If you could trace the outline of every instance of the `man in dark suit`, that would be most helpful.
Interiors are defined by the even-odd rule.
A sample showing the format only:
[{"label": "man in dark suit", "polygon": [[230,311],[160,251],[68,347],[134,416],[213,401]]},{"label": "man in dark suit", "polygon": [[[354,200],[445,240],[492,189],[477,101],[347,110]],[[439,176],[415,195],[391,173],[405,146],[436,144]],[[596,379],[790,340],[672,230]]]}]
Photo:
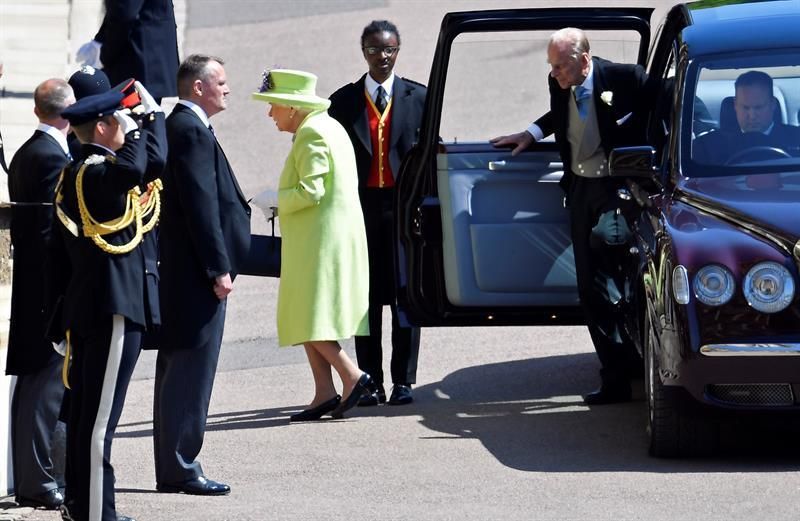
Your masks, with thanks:
[{"label": "man in dark suit", "polygon": [[167,119],[168,162],[164,177],[164,214],[160,230],[162,332],[156,369],[154,411],[154,437],[157,489],[162,492],[179,492],[202,495],[222,495],[230,493],[229,486],[206,478],[196,458],[202,447],[208,410],[223,333],[227,295],[232,291],[234,278],[249,250],[250,232],[250,210],[229,164],[209,123],[209,118],[224,110],[229,89],[222,60],[207,55],[191,55],[181,64],[178,74],[179,103]]},{"label": "man in dark suit", "polygon": [[98,57],[113,86],[129,78],[134,78],[146,86],[159,104],[162,98],[177,95],[176,74],[179,64],[175,15],[172,0],[105,0],[106,13],[101,26],[93,41],[82,46],[78,53],[78,59],[83,63],[99,67]]},{"label": "man in dark suit", "polygon": [[749,71],[740,75],[735,82],[735,93],[733,105],[738,128],[734,130],[715,130],[698,137],[693,145],[693,159],[701,163],[720,164],[745,162],[791,155],[796,156],[800,155],[800,128],[776,121],[775,116],[778,110],[778,103],[773,94],[773,79],[767,74],[760,71]]},{"label": "man in dark suit", "polygon": [[388,21],[374,21],[364,29],[361,38],[362,52],[370,70],[357,81],[340,88],[330,98],[329,114],[340,122],[349,134],[356,155],[359,181],[359,194],[366,227],[370,264],[369,321],[370,335],[355,337],[356,351],[359,367],[372,376],[377,386],[377,391],[362,397],[358,405],[375,405],[386,402],[382,364],[382,311],[384,305],[390,305],[392,314],[392,347],[391,376],[394,384],[389,405],[400,405],[412,403],[411,385],[415,383],[420,339],[420,328],[401,326],[397,312],[394,283],[393,206],[394,188],[403,158],[415,142],[422,115],[426,92],[423,85],[395,75],[393,71],[400,47],[400,36],[396,27]]},{"label": "man in dark suit", "polygon": [[67,428],[67,486],[62,518],[69,521],[90,519],[105,521],[131,520],[116,513],[114,498],[114,473],[110,461],[111,444],[122,410],[127,389],[139,352],[142,334],[148,322],[146,305],[145,262],[140,247],[143,235],[149,232],[141,217],[148,205],[142,199],[139,187],[148,181],[148,137],[158,123],[151,103],[140,129],[136,122],[120,111],[123,94],[112,91],[84,98],[62,112],[83,145],[80,158],[65,169],[56,192],[55,205],[61,240],[50,240],[50,258],[69,257],[67,272],[59,272],[60,263],[53,263],[55,275],[52,279],[61,285],[63,297],[60,329],[49,334],[66,337],[71,364],[66,382],[71,388],[71,403]]},{"label": "man in dark suit", "polygon": [[608,156],[615,147],[644,143],[645,139],[644,126],[648,86],[645,72],[640,66],[613,63],[591,55],[588,41],[582,30],[566,27],[552,35],[547,48],[547,55],[551,70],[549,77],[550,110],[524,132],[492,139],[496,146],[514,145],[513,155],[553,132],[564,164],[564,174],[560,182],[569,206],[571,233],[579,294],[592,340],[601,363],[601,388],[583,397],[587,404],[595,405],[629,400],[631,395],[629,362],[632,348],[623,331],[623,319],[614,298],[607,289],[605,268],[619,264],[616,258],[619,248],[627,239],[627,227],[618,211],[620,203],[615,191],[623,185],[622,181],[609,177]]},{"label": "man in dark suit", "polygon": [[53,222],[53,208],[37,203],[52,203],[61,170],[70,162],[66,136],[69,131],[69,122],[61,117],[61,112],[75,101],[73,90],[63,79],[50,79],[40,84],[34,91],[34,111],[39,121],[37,129],[15,154],[10,165],[8,184],[11,201],[20,204],[12,209],[11,237],[14,248],[14,266],[12,282],[12,301],[6,374],[17,376],[12,407],[12,434],[14,481],[17,501],[20,505],[56,509],[63,503],[63,497],[52,475],[53,465],[51,454],[53,437],[64,391],[61,376],[62,357],[53,348],[46,335],[46,317],[44,313],[44,299],[45,253]]}]

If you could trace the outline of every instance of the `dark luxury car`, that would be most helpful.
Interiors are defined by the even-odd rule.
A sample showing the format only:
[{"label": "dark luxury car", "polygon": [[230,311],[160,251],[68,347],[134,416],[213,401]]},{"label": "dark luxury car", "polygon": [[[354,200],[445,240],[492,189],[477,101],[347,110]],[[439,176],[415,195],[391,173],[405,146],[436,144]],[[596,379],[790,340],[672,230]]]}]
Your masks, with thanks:
[{"label": "dark luxury car", "polygon": [[[800,308],[796,292],[800,257],[800,140],[800,2],[779,0],[766,2],[702,1],[671,8],[650,46],[650,8],[596,8],[535,9],[450,13],[443,20],[428,87],[428,98],[418,144],[404,161],[397,189],[397,274],[399,304],[410,322],[423,326],[582,324],[565,207],[558,184],[563,167],[554,141],[542,140],[516,156],[488,144],[492,137],[523,129],[548,108],[544,52],[550,32],[569,25],[587,30],[593,54],[619,62],[644,64],[657,93],[650,102],[645,146],[614,150],[610,159],[612,175],[624,177],[628,188],[620,191],[620,199],[629,201],[628,220],[633,236],[626,252],[626,279],[619,302],[628,317],[627,332],[644,358],[650,449],[655,456],[690,454],[714,447],[720,411],[783,413],[795,418],[800,409]],[[734,98],[738,78],[770,77],[773,95],[764,102]],[[745,114],[767,111],[771,122],[763,133],[746,128]]]}]

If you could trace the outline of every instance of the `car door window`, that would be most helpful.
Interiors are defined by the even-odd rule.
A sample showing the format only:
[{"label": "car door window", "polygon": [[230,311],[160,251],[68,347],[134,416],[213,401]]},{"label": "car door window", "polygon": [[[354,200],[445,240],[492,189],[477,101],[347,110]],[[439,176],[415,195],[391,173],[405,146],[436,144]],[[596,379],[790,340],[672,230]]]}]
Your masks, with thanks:
[{"label": "car door window", "polygon": [[[529,152],[512,157],[507,149],[496,149],[488,144],[489,138],[526,129],[530,122],[548,111],[550,102],[546,50],[551,31],[516,31],[512,32],[462,33],[454,40],[449,57],[439,133],[443,142],[437,158],[437,183],[441,205],[444,269],[447,296],[450,303],[461,306],[574,306],[578,304],[577,286],[566,209],[562,206],[563,194],[558,184],[564,168],[552,136]],[[593,31],[588,33],[593,53],[613,61],[636,62],[640,47],[639,34],[632,31]]]}]

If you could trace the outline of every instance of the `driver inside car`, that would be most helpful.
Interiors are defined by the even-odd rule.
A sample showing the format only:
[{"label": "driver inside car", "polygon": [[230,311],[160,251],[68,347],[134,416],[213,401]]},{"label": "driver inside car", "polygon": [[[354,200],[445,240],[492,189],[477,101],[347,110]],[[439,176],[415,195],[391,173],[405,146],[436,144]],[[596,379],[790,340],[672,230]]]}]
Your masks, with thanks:
[{"label": "driver inside car", "polygon": [[733,164],[800,155],[800,128],[775,121],[777,101],[773,95],[773,79],[767,74],[760,71],[749,71],[740,75],[735,82],[734,108],[738,129],[712,131],[698,137],[693,144],[693,158],[697,163],[714,164]]}]

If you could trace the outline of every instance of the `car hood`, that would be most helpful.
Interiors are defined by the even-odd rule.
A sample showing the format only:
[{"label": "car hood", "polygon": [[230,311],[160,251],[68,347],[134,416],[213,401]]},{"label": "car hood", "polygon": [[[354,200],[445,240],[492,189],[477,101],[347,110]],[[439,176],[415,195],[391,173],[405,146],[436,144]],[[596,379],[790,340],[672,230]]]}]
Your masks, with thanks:
[{"label": "car hood", "polygon": [[800,172],[782,172],[778,173],[716,177],[684,179],[677,187],[677,196],[688,204],[744,227],[781,244],[791,252],[800,237],[800,218],[798,218],[798,200],[800,200]]}]

